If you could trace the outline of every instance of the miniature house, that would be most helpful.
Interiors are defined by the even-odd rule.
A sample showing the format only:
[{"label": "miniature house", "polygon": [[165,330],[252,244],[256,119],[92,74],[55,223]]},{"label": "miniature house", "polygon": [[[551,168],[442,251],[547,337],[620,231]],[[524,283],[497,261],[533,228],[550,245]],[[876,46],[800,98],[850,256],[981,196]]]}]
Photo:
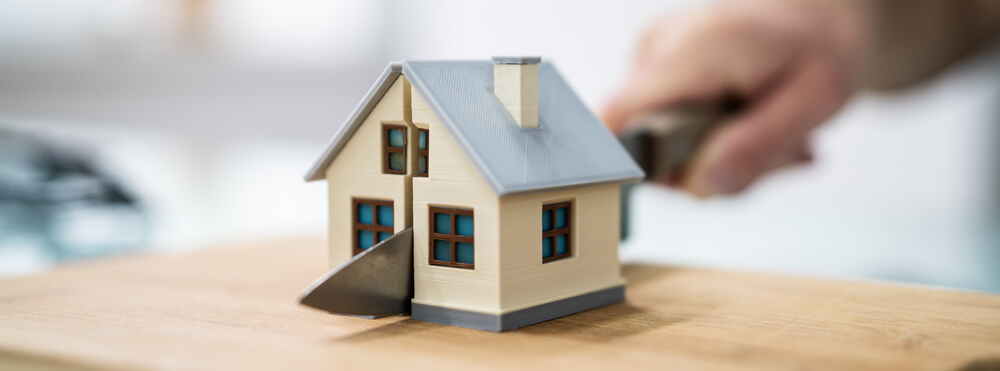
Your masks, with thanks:
[{"label": "miniature house", "polygon": [[639,180],[644,175],[616,139],[586,107],[552,65],[534,57],[496,57],[491,61],[407,61],[390,63],[307,175],[307,181],[327,179],[329,196],[329,263],[332,268],[404,229],[413,227],[414,295],[411,302],[413,319],[498,331],[515,328],[624,300],[624,281],[620,275],[618,256],[620,184]]}]

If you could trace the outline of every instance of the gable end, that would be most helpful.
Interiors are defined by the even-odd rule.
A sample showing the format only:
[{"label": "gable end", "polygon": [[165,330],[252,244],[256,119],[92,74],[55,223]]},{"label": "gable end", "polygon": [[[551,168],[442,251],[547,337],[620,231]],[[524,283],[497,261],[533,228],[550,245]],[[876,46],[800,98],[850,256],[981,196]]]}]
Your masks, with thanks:
[{"label": "gable end", "polygon": [[396,80],[402,73],[402,62],[390,62],[364,97],[335,135],[320,158],[312,167],[305,176],[306,182],[324,179],[326,169],[354,134]]}]

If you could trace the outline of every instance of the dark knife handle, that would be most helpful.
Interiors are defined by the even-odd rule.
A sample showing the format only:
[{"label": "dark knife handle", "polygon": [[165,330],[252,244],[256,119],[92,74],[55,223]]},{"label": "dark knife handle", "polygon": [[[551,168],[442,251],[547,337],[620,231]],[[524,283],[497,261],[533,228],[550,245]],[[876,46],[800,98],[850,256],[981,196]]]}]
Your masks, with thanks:
[{"label": "dark knife handle", "polygon": [[630,123],[631,130],[620,139],[639,165],[646,173],[647,179],[677,181],[683,178],[687,169],[701,145],[717,128],[725,123],[725,119],[737,111],[740,104],[728,99],[723,101],[703,104],[693,104],[654,111],[642,116]]},{"label": "dark knife handle", "polygon": [[[646,174],[646,179],[676,183],[682,180],[695,155],[707,138],[728,120],[726,119],[739,111],[743,105],[739,99],[727,98],[716,102],[685,105],[657,110],[644,115],[629,123],[630,130],[619,139],[626,149]],[[629,214],[632,189],[634,184],[622,185],[621,214],[621,239],[624,240],[628,235],[630,224]]]}]

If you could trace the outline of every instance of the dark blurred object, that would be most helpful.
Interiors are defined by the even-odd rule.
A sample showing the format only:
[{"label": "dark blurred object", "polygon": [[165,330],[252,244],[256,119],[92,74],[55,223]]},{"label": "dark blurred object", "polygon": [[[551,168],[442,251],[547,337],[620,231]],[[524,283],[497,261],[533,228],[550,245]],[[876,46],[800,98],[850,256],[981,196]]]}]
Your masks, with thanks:
[{"label": "dark blurred object", "polygon": [[646,174],[647,180],[673,183],[680,182],[698,150],[706,138],[732,115],[736,114],[744,106],[738,98],[729,98],[720,101],[701,104],[690,104],[685,106],[668,108],[651,112],[638,118],[629,124],[630,131],[619,139]]},{"label": "dark blurred object", "polygon": [[1000,358],[987,358],[985,359],[980,359],[972,362],[960,369],[960,371],[1000,371]]},{"label": "dark blurred object", "polygon": [[55,261],[101,255],[137,248],[145,243],[147,232],[147,217],[135,198],[128,194],[119,183],[97,169],[92,161],[79,153],[35,135],[0,126],[0,250],[30,248],[43,250],[46,256]]},{"label": "dark blurred object", "polygon": [[[661,109],[642,116],[630,123],[628,132],[619,138],[625,148],[646,174],[646,179],[656,182],[679,183],[703,141],[729,117],[737,113],[743,106],[742,101],[734,96],[719,101]],[[631,197],[635,184],[622,184],[620,239],[625,240],[629,234]]]}]

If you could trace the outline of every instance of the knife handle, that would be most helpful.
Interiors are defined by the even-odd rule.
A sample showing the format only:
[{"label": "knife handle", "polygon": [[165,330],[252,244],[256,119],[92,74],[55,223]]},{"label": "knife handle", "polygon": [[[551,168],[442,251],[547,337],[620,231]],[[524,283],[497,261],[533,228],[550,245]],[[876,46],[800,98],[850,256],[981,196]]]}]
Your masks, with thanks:
[{"label": "knife handle", "polygon": [[647,179],[675,181],[682,179],[695,155],[706,139],[725,122],[727,118],[737,112],[742,105],[736,99],[725,99],[717,102],[698,104],[691,104],[653,111],[630,122],[631,131],[621,137],[621,141],[639,165],[646,173]]},{"label": "knife handle", "polygon": [[[657,110],[641,116],[629,123],[630,130],[619,139],[626,149],[646,174],[647,179],[662,180],[673,183],[678,182],[682,179],[695,155],[705,140],[725,122],[727,118],[739,111],[743,105],[739,99],[727,98],[715,102],[699,104],[691,104]],[[620,239],[625,240],[629,235],[631,223],[631,197],[635,184],[625,184],[621,186],[620,221]]]}]

